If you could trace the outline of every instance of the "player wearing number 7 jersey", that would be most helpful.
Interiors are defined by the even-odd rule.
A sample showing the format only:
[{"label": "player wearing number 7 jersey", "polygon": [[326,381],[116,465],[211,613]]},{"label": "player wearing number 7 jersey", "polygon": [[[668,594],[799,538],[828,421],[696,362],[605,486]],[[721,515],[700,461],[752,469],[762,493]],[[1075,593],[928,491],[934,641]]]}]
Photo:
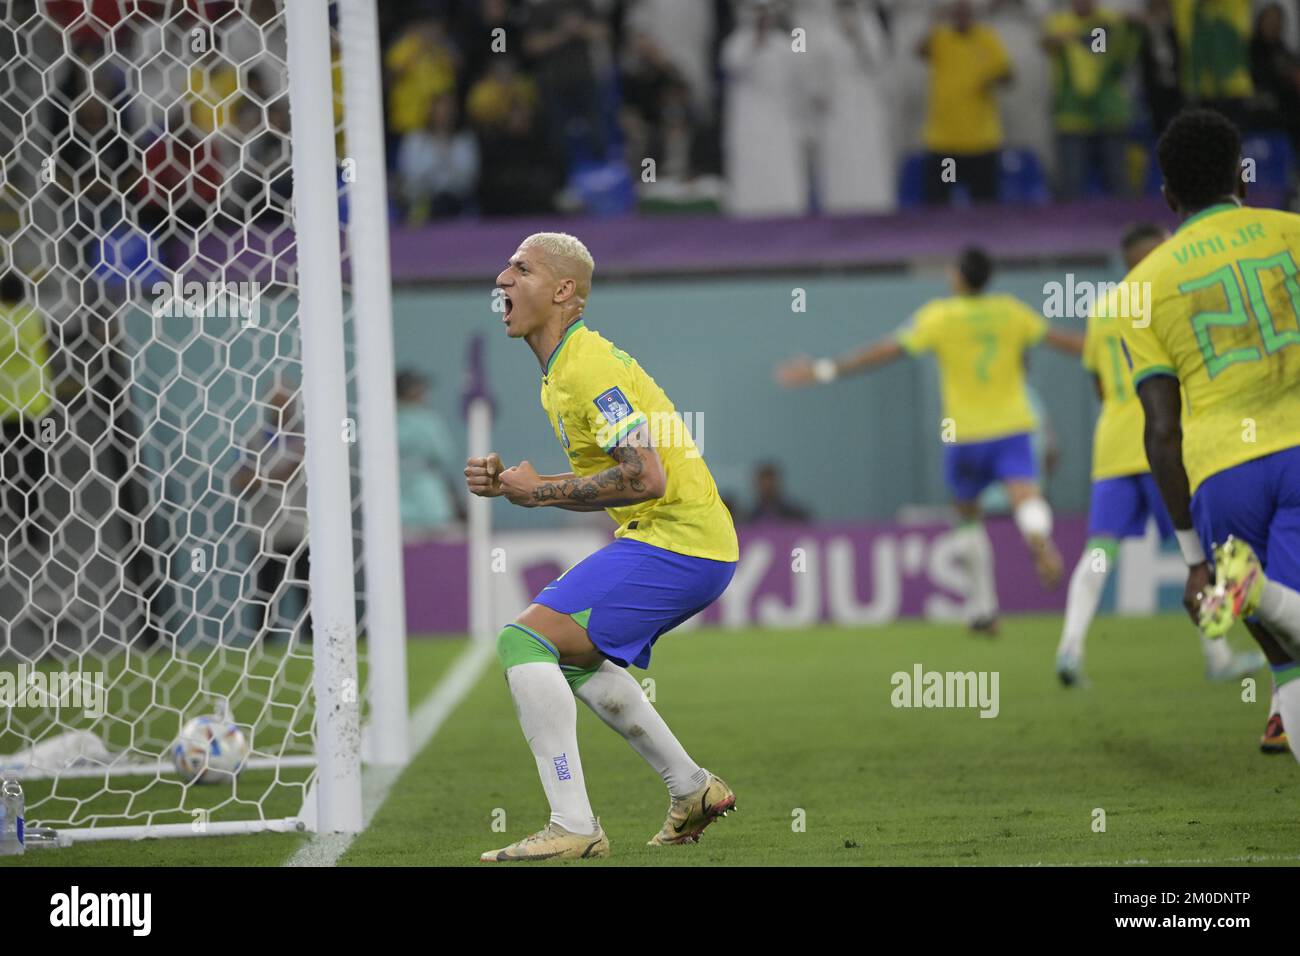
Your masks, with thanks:
[{"label": "player wearing number 7 jersey", "polygon": [[[1145,414],[1144,441],[1147,457],[1190,569],[1183,602],[1207,638],[1219,638],[1241,617],[1263,649],[1274,673],[1276,703],[1286,727],[1300,725],[1300,474],[1300,215],[1245,207],[1240,138],[1234,126],[1217,112],[1195,109],[1173,120],[1157,145],[1166,201],[1183,222],[1177,233],[1130,272],[1127,282],[1150,283],[1150,316],[1121,326],[1132,363],[1134,384]],[[1300,759],[1300,740],[1291,734],[1290,748]]]},{"label": "player wearing number 7 jersey", "polygon": [[1030,435],[1037,425],[1025,387],[1025,355],[1030,348],[1042,341],[1075,355],[1082,351],[1082,335],[1051,328],[1043,316],[1012,296],[984,292],[992,274],[992,263],[983,249],[968,248],[948,274],[954,296],[929,302],[897,333],[856,353],[836,359],[797,358],[777,368],[777,379],[788,387],[829,382],[845,374],[872,370],[909,354],[934,353],[939,365],[943,410],[944,472],[961,524],[956,533],[975,585],[967,622],[975,632],[996,632],[997,605],[991,546],[983,527],[977,499],[990,484],[1002,482],[1014,509],[1015,522],[1033,556],[1042,584],[1054,588],[1061,576],[1061,560],[1051,538],[1052,512],[1040,490]]}]

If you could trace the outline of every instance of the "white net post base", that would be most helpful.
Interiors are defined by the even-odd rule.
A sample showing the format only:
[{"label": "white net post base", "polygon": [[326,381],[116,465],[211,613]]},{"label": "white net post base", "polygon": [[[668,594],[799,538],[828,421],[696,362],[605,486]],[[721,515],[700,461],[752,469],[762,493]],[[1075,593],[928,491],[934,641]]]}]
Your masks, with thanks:
[{"label": "white net post base", "polygon": [[[283,2],[173,4],[160,2],[68,3],[15,0],[0,29],[0,428],[0,768],[24,783],[28,821],[82,840],[297,830],[316,817],[305,809],[323,762],[356,761],[355,750],[321,754],[313,620],[311,539],[345,541],[333,617],[355,649],[361,564],[350,553],[363,536],[348,450],[333,462],[344,474],[313,476],[308,462],[303,329],[299,308],[306,267],[295,235],[288,33]],[[235,724],[248,751],[237,775],[178,771],[174,749],[188,721],[207,715]],[[309,515],[312,488],[328,482],[346,497],[324,520]],[[366,692],[353,670],[329,681],[328,692],[355,708]],[[317,390],[347,394],[349,372],[323,363],[338,381],[317,382]],[[342,128],[327,89],[322,125]],[[315,267],[340,279],[341,257]],[[328,41],[312,54],[330,68]]]}]

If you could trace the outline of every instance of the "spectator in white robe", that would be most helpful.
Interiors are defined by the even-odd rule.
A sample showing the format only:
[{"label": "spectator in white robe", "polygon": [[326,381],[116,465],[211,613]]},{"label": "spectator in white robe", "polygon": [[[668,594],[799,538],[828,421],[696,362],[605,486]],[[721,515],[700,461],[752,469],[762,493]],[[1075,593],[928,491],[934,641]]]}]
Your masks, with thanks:
[{"label": "spectator in white robe", "polygon": [[817,172],[822,210],[834,214],[893,212],[897,205],[895,128],[890,81],[891,60],[887,38],[873,0],[818,0],[816,25],[809,28],[809,41],[817,55],[808,58],[822,69],[824,101],[808,115],[816,116]]},{"label": "spectator in white robe", "polygon": [[728,211],[735,216],[762,216],[803,215],[809,211],[809,179],[805,149],[804,126],[800,119],[799,72],[804,67],[800,59],[810,54],[792,50],[792,25],[786,4],[775,2],[756,2],[745,7],[736,30],[725,40],[720,57],[726,85],[724,148]]}]

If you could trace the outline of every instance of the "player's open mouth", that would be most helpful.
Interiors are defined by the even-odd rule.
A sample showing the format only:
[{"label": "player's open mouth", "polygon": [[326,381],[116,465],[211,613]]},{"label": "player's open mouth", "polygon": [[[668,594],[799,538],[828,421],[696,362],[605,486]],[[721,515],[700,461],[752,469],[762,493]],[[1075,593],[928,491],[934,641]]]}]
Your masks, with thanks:
[{"label": "player's open mouth", "polygon": [[504,315],[506,319],[508,319],[513,309],[513,302],[508,294],[503,294],[504,310]]}]

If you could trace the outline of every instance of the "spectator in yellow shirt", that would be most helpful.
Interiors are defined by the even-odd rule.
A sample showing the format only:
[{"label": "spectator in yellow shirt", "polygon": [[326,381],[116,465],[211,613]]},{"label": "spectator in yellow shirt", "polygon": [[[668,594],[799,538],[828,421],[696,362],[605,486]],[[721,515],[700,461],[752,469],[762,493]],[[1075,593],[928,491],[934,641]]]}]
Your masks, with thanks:
[{"label": "spectator in yellow shirt", "polygon": [[929,62],[929,94],[923,141],[928,154],[925,175],[925,198],[928,203],[948,202],[954,185],[963,184],[973,201],[994,201],[998,192],[998,155],[1004,141],[996,91],[1013,80],[1013,71],[1005,48],[994,29],[976,22],[971,0],[957,0],[948,11],[948,23],[936,23],[918,46],[917,55]]},{"label": "spectator in yellow shirt", "polygon": [[1126,168],[1125,134],[1132,120],[1132,101],[1129,78],[1140,40],[1136,24],[1127,17],[1097,4],[1096,0],[1071,0],[1069,7],[1046,18],[1042,41],[1052,66],[1052,111],[1060,169],[1058,191],[1061,199],[1074,200],[1084,195],[1091,169],[1097,169],[1105,195],[1124,195],[1131,191]]},{"label": "spectator in yellow shirt", "polygon": [[1219,110],[1240,127],[1246,116],[1247,103],[1254,92],[1250,68],[1250,42],[1252,31],[1252,0],[1173,0],[1174,27],[1180,44],[1183,87],[1188,99]]},{"label": "spectator in yellow shirt", "polygon": [[215,51],[211,50],[201,56],[189,72],[186,93],[186,120],[201,137],[214,132],[223,132],[229,128],[242,97],[239,78],[233,65]]},{"label": "spectator in yellow shirt", "polygon": [[439,21],[429,18],[415,21],[386,51],[384,60],[390,86],[388,130],[397,136],[425,129],[435,100],[440,95],[454,92],[456,87],[456,61],[446,42],[445,30]]},{"label": "spectator in yellow shirt", "polygon": [[39,504],[37,500],[38,487],[47,472],[46,451],[39,432],[40,419],[50,407],[53,390],[49,380],[48,357],[44,324],[40,316],[26,301],[25,282],[17,272],[6,272],[0,279],[0,428],[3,432],[3,449],[0,453],[0,489],[5,517],[0,532],[8,537],[15,527],[21,531],[21,540],[38,553],[46,547],[35,535]]},{"label": "spectator in yellow shirt", "polygon": [[486,73],[473,84],[469,91],[466,104],[467,117],[474,128],[498,127],[505,124],[512,108],[518,100],[530,109],[536,107],[538,100],[538,92],[534,81],[520,72],[514,59],[504,53],[490,59]]}]

